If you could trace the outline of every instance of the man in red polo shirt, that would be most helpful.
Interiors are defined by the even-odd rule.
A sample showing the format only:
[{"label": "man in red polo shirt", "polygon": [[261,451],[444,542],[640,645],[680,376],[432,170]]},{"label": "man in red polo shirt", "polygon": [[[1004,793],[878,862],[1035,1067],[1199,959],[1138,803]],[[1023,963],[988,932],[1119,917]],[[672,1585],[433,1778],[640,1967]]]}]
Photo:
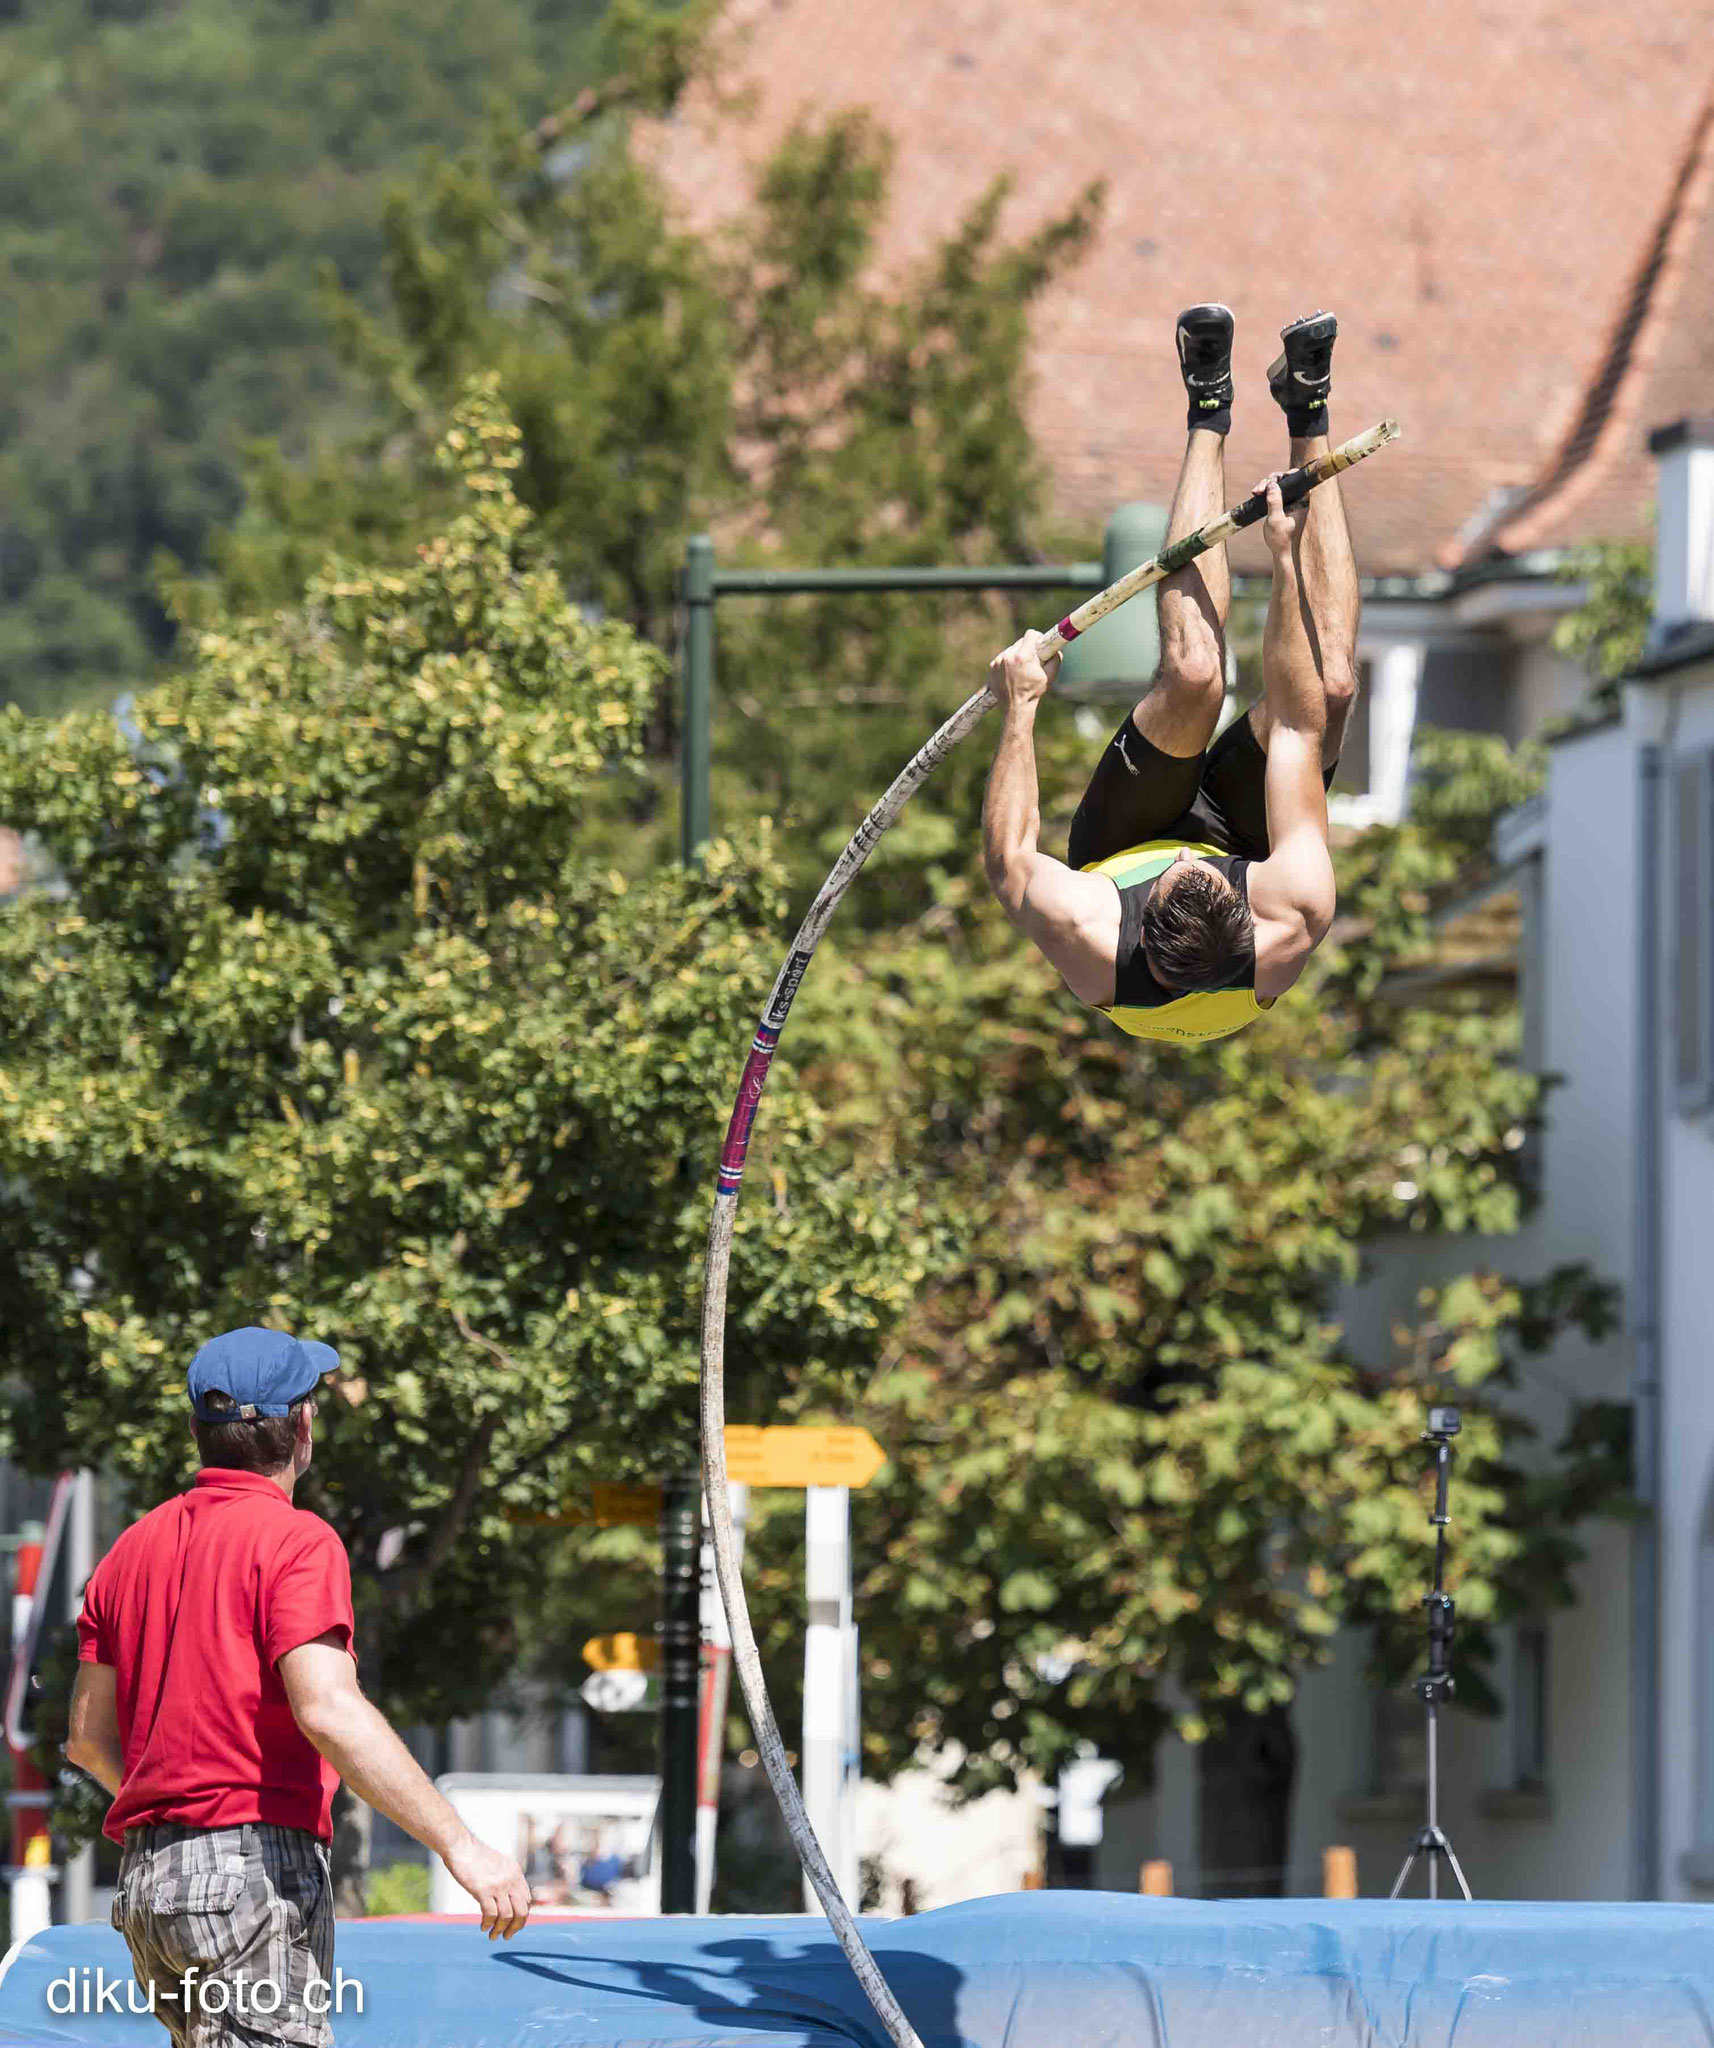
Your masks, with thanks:
[{"label": "man in red polo shirt", "polygon": [[202,1468],[190,1490],[155,1508],[121,1536],[91,1577],[84,1598],[67,1756],[113,1795],[104,1831],[124,1847],[113,1919],[130,1946],[137,1978],[180,2048],[280,2042],[327,2048],[334,1933],[328,1854],[331,1799],[340,1779],[439,1856],[480,1906],[484,1931],[509,1938],[526,1922],[530,1892],[515,1861],[475,1839],[356,1684],[348,1557],[331,1526],[291,1504],[294,1484],[311,1463],[316,1382],[339,1361],[331,1347],[252,1327],[217,1336],[198,1352],[187,1377]]}]

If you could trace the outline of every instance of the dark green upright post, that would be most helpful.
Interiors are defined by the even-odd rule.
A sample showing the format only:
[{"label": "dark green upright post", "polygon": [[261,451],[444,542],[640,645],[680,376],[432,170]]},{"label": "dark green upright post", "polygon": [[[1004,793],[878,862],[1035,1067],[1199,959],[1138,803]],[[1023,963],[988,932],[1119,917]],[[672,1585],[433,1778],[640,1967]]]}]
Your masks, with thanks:
[{"label": "dark green upright post", "polygon": [[681,752],[681,857],[687,865],[696,861],[710,836],[711,719],[714,657],[714,549],[709,535],[696,535],[687,544],[681,589],[685,610],[685,631]]},{"label": "dark green upright post", "polygon": [[662,1912],[693,1913],[696,1893],[695,1849],[701,1646],[700,1603],[700,1478],[681,1474],[663,1482],[661,1516],[663,1562],[660,1685]]},{"label": "dark green upright post", "polygon": [[[662,1911],[694,1913],[696,1900],[696,1807],[698,1784],[701,1671],[701,1478],[682,1475],[664,1482],[662,1499],[663,1593],[661,1684],[661,1751]],[[697,863],[710,836],[711,719],[714,652],[714,549],[707,534],[688,540],[681,586],[685,615],[681,749],[681,858],[687,866]]]}]

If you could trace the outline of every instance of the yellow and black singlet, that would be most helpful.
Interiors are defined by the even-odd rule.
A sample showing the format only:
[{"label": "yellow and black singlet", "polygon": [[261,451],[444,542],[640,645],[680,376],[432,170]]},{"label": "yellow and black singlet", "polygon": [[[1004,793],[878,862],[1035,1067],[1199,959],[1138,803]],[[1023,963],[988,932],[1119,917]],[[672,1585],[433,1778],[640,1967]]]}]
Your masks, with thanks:
[{"label": "yellow and black singlet", "polygon": [[1247,859],[1214,846],[1181,840],[1149,842],[1086,865],[1082,872],[1105,875],[1115,883],[1121,898],[1121,924],[1114,1003],[1100,1011],[1130,1035],[1180,1042],[1207,1042],[1232,1034],[1268,1012],[1276,999],[1259,999],[1255,992],[1254,950],[1234,962],[1228,986],[1176,995],[1157,981],[1148,966],[1141,941],[1142,906],[1154,881],[1172,862],[1181,846],[1211,861],[1233,887],[1247,894]]}]

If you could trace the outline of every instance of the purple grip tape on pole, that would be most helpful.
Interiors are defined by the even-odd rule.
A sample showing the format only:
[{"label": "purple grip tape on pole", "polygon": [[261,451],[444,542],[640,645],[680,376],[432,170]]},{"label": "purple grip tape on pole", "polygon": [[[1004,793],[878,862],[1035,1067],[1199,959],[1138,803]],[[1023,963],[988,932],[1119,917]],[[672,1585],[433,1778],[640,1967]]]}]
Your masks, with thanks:
[{"label": "purple grip tape on pole", "polygon": [[724,1141],[717,1172],[717,1193],[736,1194],[741,1184],[751,1132],[779,1037],[777,1029],[765,1025],[759,1028],[743,1071],[737,1098]]},{"label": "purple grip tape on pole", "polygon": [[1059,622],[1055,630],[1063,642],[1068,643],[1080,636],[1080,632],[1072,623],[1069,615]]}]

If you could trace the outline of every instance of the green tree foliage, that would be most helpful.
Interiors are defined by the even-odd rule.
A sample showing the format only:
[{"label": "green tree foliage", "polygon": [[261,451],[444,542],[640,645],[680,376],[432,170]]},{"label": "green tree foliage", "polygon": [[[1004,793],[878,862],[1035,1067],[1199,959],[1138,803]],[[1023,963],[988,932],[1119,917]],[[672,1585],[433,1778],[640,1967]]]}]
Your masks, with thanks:
[{"label": "green tree foliage", "polygon": [[[894,1767],[927,1737],[963,1744],[970,1790],[1096,1739],[1142,1766],[1172,1697],[1189,1698],[1191,1730],[1283,1702],[1339,1624],[1408,1612],[1420,1593],[1425,1537],[1417,1437],[1425,1388],[1486,1389],[1469,1429],[1461,1592],[1473,1624],[1531,1596],[1562,1597],[1569,1557],[1567,1485],[1604,1465],[1605,1439],[1530,1463],[1504,1389],[1523,1340],[1605,1312],[1599,1289],[1564,1280],[1548,1316],[1533,1293],[1483,1275],[1428,1304],[1405,1360],[1351,1358],[1328,1312],[1372,1232],[1509,1228],[1538,1090],[1511,1062],[1511,1020],[1482,1011],[1402,1012],[1374,999],[1388,966],[1425,942],[1436,902],[1482,855],[1494,810],[1527,794],[1540,765],[1456,736],[1424,749],[1414,825],[1367,835],[1345,858],[1346,938],[1279,1018],[1215,1051],[1183,1056],[1122,1040],[1069,1001],[988,904],[974,858],[986,750],[974,741],[931,786],[877,860],[810,981],[786,1048],[872,1187],[906,1181],[955,1255],[937,1268],[887,1349],[862,1411],[896,1456],[862,1511],[873,1760]],[[1087,207],[1016,246],[999,237],[997,191],[919,269],[887,291],[871,282],[889,155],[873,125],[853,116],[791,134],[761,175],[755,207],[713,245],[676,239],[646,163],[597,131],[569,180],[499,131],[390,213],[390,316],[347,331],[398,401],[405,434],[345,470],[346,494],[299,500],[302,521],[359,516],[389,480],[400,535],[426,502],[412,482],[448,385],[474,357],[494,360],[525,424],[522,482],[570,584],[664,635],[677,538],[712,511],[729,557],[848,563],[1028,556],[1041,518],[1023,413],[1028,308],[1087,230]],[[800,601],[721,613],[719,817],[787,821],[800,894],[924,731],[972,685],[1011,614],[916,600]],[[795,1693],[799,1581],[788,1504],[758,1543],[753,1581],[784,1699]],[[289,577],[292,518],[268,516],[238,537],[229,573]],[[1043,723],[1044,782],[1071,797],[1089,744],[1065,717]],[[776,1412],[735,1365],[738,1412]],[[588,1585],[575,1568],[561,1598],[582,1614]],[[796,1398],[850,1401],[805,1375]]]},{"label": "green tree foliage", "polygon": [[[346,353],[368,376],[381,426],[308,468],[276,460],[200,594],[194,668],[141,714],[142,756],[96,723],[26,747],[0,798],[47,836],[78,885],[72,907],[34,898],[15,924],[28,1084],[3,1103],[2,1169],[30,1191],[12,1287],[38,1402],[15,1426],[33,1459],[60,1456],[60,1407],[85,1431],[110,1415],[77,1375],[99,1361],[143,1417],[130,1467],[141,1484],[169,1476],[167,1377],[192,1322],[240,1301],[339,1327],[358,1362],[319,1484],[394,1626],[401,1699],[449,1713],[501,1654],[497,1562],[546,1557],[487,1504],[557,1499],[602,1457],[619,1477],[684,1414],[709,1143],[784,932],[770,849],[783,841],[798,902],[868,803],[1018,621],[1010,609],[910,599],[727,606],[721,621],[718,817],[733,834],[695,880],[662,870],[636,759],[670,755],[660,667],[621,629],[569,625],[546,576],[529,585],[552,662],[476,644],[497,675],[564,673],[535,715],[593,720],[569,769],[512,728],[459,725],[426,649],[460,668],[490,580],[519,574],[485,556],[445,598],[411,550],[466,500],[431,456],[468,372],[487,367],[522,433],[513,479],[559,588],[665,644],[678,547],[706,522],[729,560],[888,563],[1028,557],[1047,541],[1024,414],[1027,319],[1089,232],[1097,197],[1013,240],[996,189],[905,277],[876,281],[890,154],[874,122],[851,114],[788,135],[739,221],[708,240],[680,232],[629,121],[672,100],[701,28],[632,12],[608,84],[531,137],[500,124],[396,198],[385,219],[384,309],[340,308]],[[1387,1624],[1420,1597],[1426,1541],[1417,1439],[1424,1391],[1452,1387],[1469,1401],[1458,1570],[1472,1649],[1506,1605],[1563,1594],[1581,1482],[1613,1479],[1618,1448],[1592,1414],[1559,1456],[1528,1443],[1507,1388],[1522,1352],[1607,1309],[1583,1275],[1525,1289],[1485,1273],[1440,1290],[1392,1358],[1353,1357],[1330,1311],[1375,1234],[1510,1228],[1539,1091],[1513,1064],[1513,1019],[1480,1006],[1401,1010],[1381,987],[1530,775],[1487,742],[1449,742],[1424,761],[1417,820],[1347,850],[1339,941],[1267,1024],[1196,1054],[1125,1040],[1072,1002],[997,915],[976,862],[984,746],[959,753],[881,850],[800,999],[742,1215],[729,1352],[739,1413],[860,1412],[894,1456],[858,1514],[873,1762],[896,1766],[925,1738],[960,1742],[971,1790],[1095,1740],[1140,1768],[1173,1710],[1189,1733],[1278,1708],[1342,1622]],[[603,1542],[563,1538],[524,1643],[539,1671],[569,1677]],[[786,1512],[759,1534],[752,1582],[784,1696],[794,1688],[800,1608]],[[1074,800],[1091,743],[1066,714],[1042,721],[1043,787]],[[329,536],[380,569],[320,576],[275,625],[230,616],[294,599]],[[367,728],[339,678],[387,680]],[[113,1239],[89,1245],[86,1218],[119,1187]],[[63,987],[74,1058],[43,1021]],[[267,707],[328,689],[319,720]]]},{"label": "green tree foliage", "polygon": [[158,550],[200,566],[212,532],[236,515],[246,443],[273,434],[295,458],[363,418],[364,398],[341,373],[318,300],[317,269],[325,264],[359,300],[372,296],[382,250],[380,194],[432,146],[466,130],[491,95],[544,115],[588,73],[596,0],[374,0],[357,9],[296,0],[15,0],[0,11],[0,267],[8,281],[0,346],[0,698],[42,708],[92,692],[110,699],[148,674],[173,633],[150,582]]},{"label": "green tree foliage", "polygon": [[[1188,1052],[1123,1039],[1057,987],[1006,928],[978,883],[950,882],[931,915],[855,948],[830,941],[800,1000],[791,1049],[818,1097],[879,1176],[903,1166],[949,1219],[956,1252],[912,1306],[859,1410],[894,1462],[858,1506],[858,1549],[872,1763],[890,1770],[926,1743],[963,1752],[958,1784],[975,1792],[1028,1768],[1051,1771],[1088,1740],[1146,1773],[1154,1737],[1175,1715],[1181,1732],[1200,1737],[1284,1704],[1347,1623],[1377,1626],[1382,1669],[1416,1649],[1429,1543],[1421,1424],[1433,1397],[1467,1406],[1453,1582],[1469,1627],[1467,1695],[1485,1696],[1480,1670],[1496,1617],[1568,1599],[1572,1523],[1612,1501],[1624,1462],[1605,1410],[1579,1412],[1570,1439],[1550,1453],[1532,1443],[1513,1391],[1519,1360],[1572,1325],[1599,1332],[1612,1314],[1608,1291],[1579,1272],[1527,1286],[1475,1273],[1435,1291],[1393,1355],[1356,1356],[1330,1316],[1334,1289],[1358,1276],[1365,1244],[1404,1232],[1506,1232],[1520,1210],[1525,1137],[1539,1112],[1539,1084],[1512,1063],[1515,1018],[1486,1007],[1400,1008],[1374,998],[1368,932],[1400,930],[1426,914],[1426,890],[1458,873],[1469,847],[1476,789],[1515,796],[1530,786],[1496,741],[1462,738],[1432,748],[1419,821],[1357,845],[1347,864],[1364,876],[1369,912],[1272,1018],[1219,1046]],[[766,1525],[755,1545],[757,1582],[783,1600],[796,1568],[789,1533]],[[1425,893],[1422,912],[1406,915],[1380,901],[1390,886]],[[783,1653],[796,1624],[788,1608],[775,1649]]]},{"label": "green tree foliage", "polygon": [[1405,825],[1372,827],[1342,851],[1339,882],[1340,921],[1335,936],[1345,941],[1326,961],[1335,964],[1335,985],[1362,1004],[1371,998],[1389,972],[1431,945],[1435,909],[1451,895],[1478,883],[1491,868],[1490,841],[1494,820],[1501,812],[1527,800],[1540,789],[1545,769],[1545,749],[1534,741],[1511,750],[1483,733],[1421,729],[1413,737],[1410,819]]},{"label": "green tree foliage", "polygon": [[557,120],[531,132],[498,115],[469,151],[428,164],[422,177],[390,197],[383,214],[385,309],[373,315],[358,295],[336,293],[329,306],[344,352],[372,391],[381,415],[376,430],[317,478],[313,497],[274,471],[273,493],[224,551],[225,580],[258,597],[289,589],[300,562],[294,539],[306,531],[318,546],[344,522],[409,543],[438,509],[432,455],[448,409],[470,374],[492,374],[522,436],[517,489],[579,596],[646,628],[664,626],[674,542],[714,489],[725,485],[732,369],[727,313],[700,244],[673,228],[660,184],[628,148],[632,119],[680,77],[655,48],[677,49],[685,19],[636,12],[636,75],[620,72]]},{"label": "green tree foliage", "polygon": [[1637,663],[1643,651],[1653,611],[1653,544],[1646,541],[1608,541],[1575,550],[1564,571],[1566,578],[1586,584],[1585,601],[1556,625],[1553,643],[1558,650],[1582,662],[1601,684],[1611,684]]},{"label": "green tree foliage", "polygon": [[[633,881],[585,852],[580,825],[592,789],[632,774],[661,664],[621,623],[585,624],[531,552],[529,516],[512,494],[517,434],[484,387],[460,411],[442,451],[460,509],[412,565],[392,572],[332,562],[294,610],[204,624],[184,672],[139,700],[130,731],[104,713],[0,718],[0,813],[41,837],[62,878],[0,911],[7,1004],[0,1018],[0,1301],[11,1373],[0,1401],[10,1452],[34,1468],[106,1463],[145,1505],[187,1476],[184,1365],[211,1330],[254,1320],[328,1334],[343,1353],[305,1498],[339,1529],[353,1555],[370,1680],[396,1709],[432,1718],[472,1711],[504,1672],[546,1537],[505,1514],[560,1505],[596,1476],[654,1475],[693,1459],[696,1332],[707,1170],[724,1112],[729,1062],[770,981],[781,902],[765,839]],[[913,1289],[926,1245],[920,1223],[880,1190],[846,1176],[813,1103],[784,1083],[755,1170],[772,1198],[752,1204],[735,1243],[736,1359],[783,1394],[800,1374],[843,1376],[866,1359]]]},{"label": "green tree foliage", "polygon": [[401,1861],[372,1872],[367,1880],[367,1904],[369,1913],[378,1916],[425,1914],[430,1910],[430,1874],[422,1863]]}]

